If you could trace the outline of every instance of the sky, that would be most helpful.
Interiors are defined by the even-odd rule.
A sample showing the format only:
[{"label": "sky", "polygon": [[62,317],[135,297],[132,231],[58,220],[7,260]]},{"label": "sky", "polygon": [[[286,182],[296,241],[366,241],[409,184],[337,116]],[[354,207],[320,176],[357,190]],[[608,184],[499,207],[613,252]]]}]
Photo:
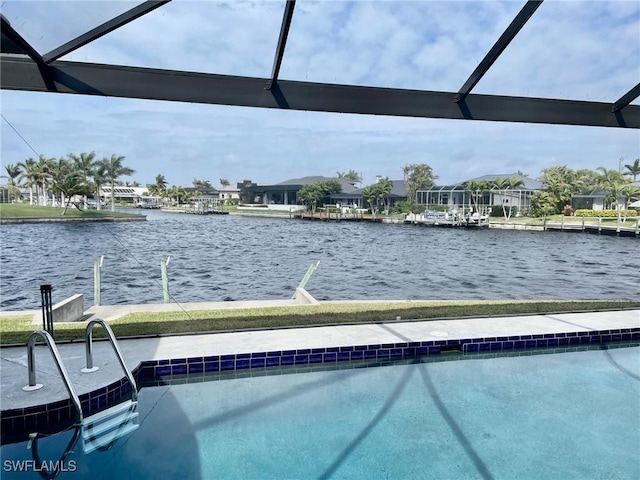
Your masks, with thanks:
[{"label": "sky", "polygon": [[[99,158],[121,155],[136,174],[121,179],[149,184],[161,173],[171,185],[190,186],[195,178],[218,185],[220,178],[269,184],[310,175],[331,176],[354,169],[368,185],[379,176],[400,179],[405,164],[429,163],[441,184],[457,183],[480,175],[522,172],[537,178],[543,168],[563,164],[575,169],[605,167],[613,170],[640,157],[640,130],[629,129],[390,117],[293,111],[3,90],[1,94],[1,165],[19,162],[39,154],[57,158],[94,150]],[[456,92],[526,2],[522,1],[297,1],[279,79]],[[614,102],[640,80],[640,1],[590,1],[546,0],[473,91],[475,93]],[[176,0],[60,59],[258,77],[270,77],[285,1],[232,2]],[[138,4],[130,1],[1,1],[1,13],[42,54]]]}]

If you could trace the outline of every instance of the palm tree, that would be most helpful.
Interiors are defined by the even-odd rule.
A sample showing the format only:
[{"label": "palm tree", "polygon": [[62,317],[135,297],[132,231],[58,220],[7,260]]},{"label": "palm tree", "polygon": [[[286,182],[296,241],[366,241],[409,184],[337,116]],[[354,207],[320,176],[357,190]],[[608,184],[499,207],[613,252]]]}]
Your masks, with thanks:
[{"label": "palm tree", "polygon": [[168,183],[164,175],[160,174],[158,174],[155,179],[155,184],[156,190],[157,192],[161,192],[167,189]]},{"label": "palm tree", "polygon": [[[89,153],[81,153],[80,155],[70,154],[68,156],[74,163],[79,173],[82,175],[83,181],[86,185],[88,183],[88,179],[91,175],[96,162],[95,157],[95,152],[93,151]],[[87,202],[87,195],[84,195],[84,199],[83,197],[85,207]]]},{"label": "palm tree", "polygon": [[115,211],[115,186],[119,177],[124,176],[128,176],[134,174],[135,170],[124,166],[123,163],[125,157],[112,154],[110,159],[104,158],[100,161],[104,167],[106,180],[110,183],[111,191],[111,208],[112,212]]},{"label": "palm tree", "polygon": [[61,202],[64,203],[64,209],[61,215],[65,215],[72,198],[76,195],[86,195],[88,192],[88,186],[85,177],[86,173],[78,170],[75,161],[69,161],[64,159],[60,159],[53,169],[51,174],[52,182],[52,190],[57,193],[61,193]]},{"label": "palm tree", "polygon": [[[377,185],[371,185],[366,187],[362,191],[362,195],[365,200],[369,203],[373,216],[375,217],[377,210],[377,200],[379,197]],[[376,203],[374,207],[374,202]]]},{"label": "palm tree", "polygon": [[102,161],[97,161],[94,166],[91,172],[91,177],[92,177],[95,190],[96,202],[96,209],[99,210],[101,209],[101,187],[107,183],[107,175],[106,166],[103,162],[107,159],[103,159]]},{"label": "palm tree", "polygon": [[48,197],[47,190],[48,185],[51,181],[53,169],[55,168],[55,159],[51,158],[46,158],[42,154],[34,167],[36,184],[40,184],[42,193],[42,204],[46,206]]},{"label": "palm tree", "polygon": [[18,181],[22,173],[22,166],[19,164],[13,165],[15,164],[8,164],[4,166],[7,173],[7,177],[9,180],[9,185],[13,186],[17,186]]},{"label": "palm tree", "polygon": [[30,201],[30,205],[33,205],[33,195],[34,185],[36,188],[36,199],[37,197],[36,165],[37,163],[33,158],[29,158],[22,162],[18,163],[18,165],[22,170],[20,178],[25,180],[25,185],[30,189],[29,193]]},{"label": "palm tree", "polygon": [[628,170],[624,174],[624,175],[633,176],[633,181],[635,182],[638,175],[640,175],[640,158],[638,158],[634,160],[633,164],[625,164],[625,168]]},{"label": "palm tree", "polygon": [[387,177],[386,177],[379,180],[376,186],[377,188],[379,198],[382,199],[384,210],[388,213],[390,209],[390,195],[393,188],[393,184],[391,180]]}]

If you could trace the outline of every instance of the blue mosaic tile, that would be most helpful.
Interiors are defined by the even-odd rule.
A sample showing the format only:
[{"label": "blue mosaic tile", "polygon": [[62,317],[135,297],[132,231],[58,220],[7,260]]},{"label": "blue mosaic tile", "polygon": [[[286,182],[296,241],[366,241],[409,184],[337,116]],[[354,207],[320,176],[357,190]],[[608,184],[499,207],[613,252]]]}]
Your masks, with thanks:
[{"label": "blue mosaic tile", "polygon": [[477,343],[469,343],[464,345],[464,349],[469,352],[477,352],[479,349],[479,344]]},{"label": "blue mosaic tile", "polygon": [[259,352],[255,353],[251,353],[251,358],[265,358],[266,356],[266,352]]},{"label": "blue mosaic tile", "polygon": [[217,355],[213,356],[206,356],[202,359],[205,363],[210,362],[219,362],[220,360],[220,356]]},{"label": "blue mosaic tile", "polygon": [[632,338],[632,334],[630,333],[622,333],[621,336],[621,340],[625,341],[626,340],[631,340]]},{"label": "blue mosaic tile", "polygon": [[340,351],[340,347],[328,347],[330,348],[326,348],[326,352],[329,353],[336,353]]},{"label": "blue mosaic tile", "polygon": [[421,347],[416,347],[416,355],[426,355],[428,350],[428,347],[424,346],[419,346]]},{"label": "blue mosaic tile", "polygon": [[565,334],[567,335],[565,336],[570,337],[574,337],[578,336],[578,333],[576,332],[570,332]]},{"label": "blue mosaic tile", "polygon": [[544,335],[542,334],[533,334],[531,337],[534,339],[543,339],[544,337]]},{"label": "blue mosaic tile", "polygon": [[[340,361],[346,361],[350,359],[351,352],[345,351],[347,352],[345,352],[342,351],[337,354],[337,360]],[[358,352],[354,352],[352,353],[356,353]]]},{"label": "blue mosaic tile", "polygon": [[532,339],[532,335],[522,335],[520,336],[522,340],[530,340]]},{"label": "blue mosaic tile", "polygon": [[497,337],[497,341],[503,342],[508,340],[508,337],[504,336],[500,337]]},{"label": "blue mosaic tile", "polygon": [[591,332],[587,331],[581,331],[577,332],[578,336],[582,337],[583,336],[589,336]]},{"label": "blue mosaic tile", "polygon": [[434,341],[425,341],[421,342],[421,347],[429,347],[434,345]]},{"label": "blue mosaic tile", "polygon": [[381,348],[381,345],[379,344],[374,344],[372,345],[368,345],[367,350],[377,350]]},{"label": "blue mosaic tile", "polygon": [[[613,336],[608,334],[604,334],[606,335],[601,335],[599,341],[602,343],[609,342],[611,341]],[[596,336],[592,337],[592,340],[595,340]]]},{"label": "blue mosaic tile", "polygon": [[559,345],[559,339],[555,338],[549,338],[548,341],[548,346],[550,347],[554,347]]},{"label": "blue mosaic tile", "polygon": [[161,367],[156,367],[155,375],[158,376],[167,376],[171,375],[171,367],[169,366],[165,366]]},{"label": "blue mosaic tile", "polygon": [[337,360],[337,353],[333,352],[329,353],[325,353],[323,356],[323,360],[325,363],[338,361]]},{"label": "blue mosaic tile", "polygon": [[235,360],[222,360],[220,363],[220,370],[231,370],[235,369]]},{"label": "blue mosaic tile", "polygon": [[189,364],[194,363],[200,363],[204,362],[203,357],[192,357],[187,359],[187,363]]},{"label": "blue mosaic tile", "polygon": [[591,340],[592,340],[590,336],[583,336],[581,337],[580,338],[580,344],[582,345],[587,344],[591,344]]},{"label": "blue mosaic tile", "polygon": [[267,357],[266,362],[266,366],[269,367],[276,367],[280,365],[280,358],[279,356],[277,357]]},{"label": "blue mosaic tile", "polygon": [[296,354],[299,355],[307,355],[311,353],[311,350],[309,349],[298,349],[297,351],[296,349]]},{"label": "blue mosaic tile", "polygon": [[508,340],[512,341],[521,340],[520,336],[516,335],[514,336],[510,336],[509,335]]},{"label": "blue mosaic tile", "polygon": [[250,362],[250,367],[253,368],[264,368],[266,365],[266,358],[252,358]]},{"label": "blue mosaic tile", "polygon": [[326,349],[324,348],[313,348],[311,351],[312,354],[322,354],[326,352]]},{"label": "blue mosaic tile", "polygon": [[505,350],[512,350],[514,347],[514,342],[512,341],[503,341],[502,344],[502,349]]},{"label": "blue mosaic tile", "polygon": [[537,340],[530,339],[525,341],[526,348],[535,348],[537,345]]},{"label": "blue mosaic tile", "polygon": [[184,365],[172,365],[171,370],[172,375],[182,375],[187,373],[187,366],[186,364]]},{"label": "blue mosaic tile", "polygon": [[521,340],[516,340],[514,343],[514,348],[516,349],[520,349],[525,348],[525,341]]},{"label": "blue mosaic tile", "polygon": [[170,364],[170,360],[166,359],[164,360],[158,360],[157,363],[159,365],[168,365]]},{"label": "blue mosaic tile", "polygon": [[364,353],[364,358],[367,359],[373,359],[377,358],[377,350],[365,350]]},{"label": "blue mosaic tile", "polygon": [[386,343],[381,345],[381,348],[385,349],[389,349],[394,348],[395,344],[391,343]]},{"label": "blue mosaic tile", "polygon": [[236,357],[236,355],[227,354],[225,355],[220,356],[220,360],[224,361],[228,361],[231,360],[235,361]]},{"label": "blue mosaic tile", "polygon": [[217,361],[213,361],[211,362],[205,362],[205,372],[216,372],[220,371],[220,363]]},{"label": "blue mosaic tile", "polygon": [[[353,346],[343,346],[341,347],[340,348],[340,352],[350,352],[355,350],[355,347]],[[360,349],[362,349],[361,347]]]},{"label": "blue mosaic tile", "polygon": [[556,333],[555,336],[557,338],[565,338],[566,336],[566,334],[564,333]]},{"label": "blue mosaic tile", "polygon": [[537,340],[536,341],[536,347],[540,348],[541,347],[547,347],[548,345],[548,340],[546,339],[539,339]]},{"label": "blue mosaic tile", "polygon": [[439,346],[445,346],[447,345],[447,341],[445,340],[438,340],[434,342],[434,345]]},{"label": "blue mosaic tile", "polygon": [[394,347],[397,348],[405,348],[409,346],[407,342],[400,342],[402,343],[398,343],[394,344]]},{"label": "blue mosaic tile", "polygon": [[549,334],[545,334],[544,333],[543,338],[548,339],[555,338],[555,334],[551,333]]},{"label": "blue mosaic tile", "polygon": [[390,354],[390,350],[388,349],[379,349],[378,351],[377,349],[377,354],[376,358],[381,358],[388,359]]},{"label": "blue mosaic tile", "polygon": [[490,343],[486,343],[482,342],[484,343],[478,343],[479,351],[486,351],[490,350]]},{"label": "blue mosaic tile", "polygon": [[633,333],[632,334],[632,339],[637,340],[635,339],[640,339],[640,332],[635,332]]},{"label": "blue mosaic tile", "polygon": [[431,347],[427,347],[427,353],[428,355],[439,354],[441,351],[440,346],[433,346]]},{"label": "blue mosaic tile", "polygon": [[309,363],[322,363],[323,359],[323,353],[319,353],[315,354],[312,353],[309,357]]},{"label": "blue mosaic tile", "polygon": [[241,354],[236,354],[236,360],[241,359],[249,359],[251,358],[251,354],[249,353],[239,353]]},{"label": "blue mosaic tile", "polygon": [[447,340],[446,343],[447,346],[452,346],[459,345],[464,342],[461,341],[456,339],[449,339],[451,340]]},{"label": "blue mosaic tile", "polygon": [[401,358],[403,354],[403,349],[401,348],[392,348],[390,351],[390,356],[393,358]]},{"label": "blue mosaic tile", "polygon": [[282,351],[269,351],[271,352],[267,352],[267,357],[279,357],[283,355]]},{"label": "blue mosaic tile", "polygon": [[309,360],[309,355],[307,354],[304,354],[300,355],[296,355],[295,358],[295,364],[297,365],[304,364],[308,364]]},{"label": "blue mosaic tile", "polygon": [[178,359],[171,359],[171,365],[187,364],[186,363],[186,358],[182,358]]},{"label": "blue mosaic tile", "polygon": [[403,356],[406,357],[412,357],[416,355],[416,348],[414,347],[406,347],[408,348],[403,348]]},{"label": "blue mosaic tile", "polygon": [[408,346],[411,347],[419,347],[421,346],[421,342],[409,342]]},{"label": "blue mosaic tile", "polygon": [[250,368],[251,362],[251,360],[247,358],[243,358],[241,359],[237,359],[236,361],[235,368],[238,369],[245,369]]},{"label": "blue mosaic tile", "polygon": [[503,344],[502,346],[502,342],[496,341],[490,343],[490,349],[493,350],[502,350]]},{"label": "blue mosaic tile", "polygon": [[558,344],[564,346],[569,344],[569,341],[570,339],[566,337],[563,337],[558,339]]},{"label": "blue mosaic tile", "polygon": [[204,364],[202,363],[193,363],[188,365],[188,372],[189,374],[194,373],[202,373],[204,370]]},{"label": "blue mosaic tile", "polygon": [[580,337],[576,337],[578,336],[574,337],[570,337],[569,340],[569,344],[571,345],[575,345],[580,344]]},{"label": "blue mosaic tile", "polygon": [[485,343],[490,343],[498,341],[496,337],[485,337],[483,341]]},{"label": "blue mosaic tile", "polygon": [[364,357],[364,351],[354,351],[350,353],[351,357],[350,355],[351,360],[362,360]]},{"label": "blue mosaic tile", "polygon": [[283,355],[280,359],[281,366],[282,365],[293,365],[294,363],[294,356],[292,355]]}]

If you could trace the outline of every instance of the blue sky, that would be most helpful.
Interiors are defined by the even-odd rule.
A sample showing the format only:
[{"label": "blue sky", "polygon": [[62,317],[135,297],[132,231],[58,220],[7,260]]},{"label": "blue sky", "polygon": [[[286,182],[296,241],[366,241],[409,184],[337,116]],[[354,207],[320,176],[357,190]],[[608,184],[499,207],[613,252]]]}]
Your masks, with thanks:
[{"label": "blue sky", "polygon": [[[336,171],[357,170],[369,184],[379,175],[399,179],[406,163],[429,163],[444,184],[485,174],[523,171],[536,178],[544,167],[563,164],[575,168],[614,168],[640,157],[640,134],[639,130],[366,116],[361,115],[297,112],[113,98],[1,91],[2,114],[37,151],[49,157],[60,157],[72,152],[96,151],[98,156],[125,155],[125,163],[137,172],[132,178],[146,185],[162,172],[171,184],[189,186],[194,178],[211,180],[215,185],[222,176],[234,182],[250,179],[259,183],[274,183],[306,175],[335,175]],[[335,83],[447,91],[456,92],[523,5],[524,1],[313,2],[298,0],[279,78]],[[473,92],[614,102],[640,80],[640,3],[634,0],[586,2],[546,0]],[[231,2],[177,0],[62,58],[69,60],[264,77],[270,74],[285,1]],[[133,6],[138,2],[54,1],[1,2],[2,13],[42,54]],[[1,152],[3,166],[35,155],[3,119]]]}]

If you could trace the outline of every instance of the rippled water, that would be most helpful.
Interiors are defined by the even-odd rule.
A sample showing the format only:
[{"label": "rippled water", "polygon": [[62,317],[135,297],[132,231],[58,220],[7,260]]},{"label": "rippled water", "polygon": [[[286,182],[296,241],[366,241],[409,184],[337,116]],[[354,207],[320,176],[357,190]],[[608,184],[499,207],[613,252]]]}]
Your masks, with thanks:
[{"label": "rippled water", "polygon": [[2,226],[2,250],[0,256],[0,306],[4,311],[40,307],[39,284],[54,284],[53,301],[57,302],[76,293],[85,293],[85,304],[93,305],[93,263],[103,254],[105,258],[102,273],[102,304],[160,303],[163,299],[161,283],[160,262],[170,255],[169,272],[171,295],[179,302],[261,299],[282,299],[290,297],[310,264],[318,259],[321,264],[307,285],[307,290],[318,299],[503,299],[524,298],[637,299],[640,289],[640,242],[636,239],[575,233],[421,228],[410,225],[386,225],[366,223],[336,223],[232,216],[201,216],[148,212],[147,222],[104,224],[31,224]]}]

